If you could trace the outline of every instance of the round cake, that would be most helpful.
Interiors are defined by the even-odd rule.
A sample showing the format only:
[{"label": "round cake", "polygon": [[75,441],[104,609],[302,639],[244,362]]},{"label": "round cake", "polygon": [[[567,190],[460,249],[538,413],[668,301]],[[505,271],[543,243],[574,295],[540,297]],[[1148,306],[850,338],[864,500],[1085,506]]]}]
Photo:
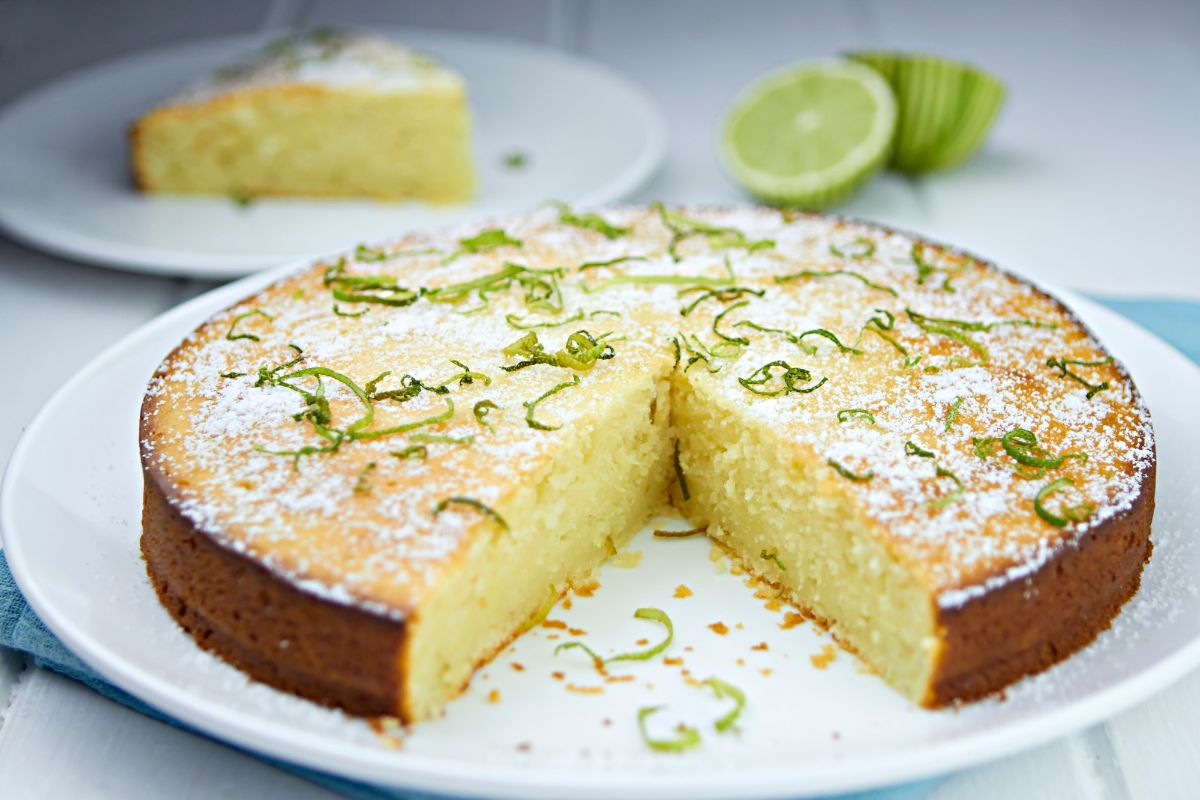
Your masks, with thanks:
[{"label": "round cake", "polygon": [[651,518],[670,504],[798,607],[820,621],[895,689],[927,708],[979,698],[1071,655],[1101,632],[1135,591],[1150,550],[1156,460],[1149,416],[1129,375],[1064,306],[1041,290],[966,253],[871,224],[760,208],[619,208],[587,213],[556,205],[474,227],[415,234],[303,267],[206,321],[168,356],[150,382],[140,417],[145,493],[142,546],[151,580],[166,609],[198,642],[263,682],[352,713],[418,720],[438,714],[482,665],[573,583],[578,585]]}]

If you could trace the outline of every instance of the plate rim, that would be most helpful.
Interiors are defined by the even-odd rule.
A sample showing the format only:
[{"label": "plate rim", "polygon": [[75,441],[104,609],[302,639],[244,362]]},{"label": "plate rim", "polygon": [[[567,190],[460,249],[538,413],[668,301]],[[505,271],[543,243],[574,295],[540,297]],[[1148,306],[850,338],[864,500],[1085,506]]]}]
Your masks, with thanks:
[{"label": "plate rim", "polygon": [[[198,279],[225,280],[256,274],[294,262],[297,254],[249,255],[238,253],[215,254],[183,249],[141,247],[122,241],[101,241],[28,212],[18,204],[0,202],[0,232],[17,242],[38,251],[87,265],[135,273]],[[435,41],[511,53],[534,54],[588,72],[591,77],[621,88],[636,108],[636,117],[644,126],[645,143],[638,155],[602,185],[574,199],[575,206],[603,205],[627,198],[651,180],[665,160],[668,132],[665,115],[649,93],[641,86],[606,63],[542,43],[480,33],[416,26],[381,25],[377,26],[346,25],[348,31],[377,33],[402,43],[406,36],[421,40],[416,47]],[[27,106],[54,94],[90,73],[116,68],[131,60],[169,58],[182,50],[224,46],[230,49],[279,34],[271,31],[253,31],[192,38],[131,50],[84,65],[25,90],[0,107],[0,130],[27,112]],[[518,212],[522,209],[491,212],[477,210],[471,213],[476,217]],[[439,227],[455,223],[450,219],[418,227]]]},{"label": "plate rim", "polygon": [[[42,593],[33,568],[25,559],[12,508],[22,462],[59,405],[94,374],[173,323],[191,315],[198,322],[238,298],[313,262],[308,257],[210,290],[147,321],[97,355],[63,384],[33,417],[14,448],[0,485],[0,539],[16,583],[39,618],[71,649],[111,683],[209,737],[262,756],[303,768],[322,770],[347,779],[412,790],[473,797],[516,798],[558,798],[568,789],[578,798],[618,796],[659,800],[666,798],[791,798],[895,786],[985,763],[1056,740],[1127,709],[1171,685],[1200,664],[1200,634],[1155,664],[1063,707],[926,748],[920,759],[904,753],[867,757],[799,771],[785,767],[760,769],[751,775],[732,771],[690,776],[674,772],[630,776],[611,772],[585,786],[579,783],[580,773],[567,769],[534,771],[511,764],[478,764],[469,777],[462,774],[462,762],[394,752],[365,752],[360,745],[346,743],[331,749],[326,736],[291,737],[273,721],[253,712],[229,715],[224,707],[209,707],[198,694],[176,688],[153,672],[94,642]],[[1066,304],[1086,326],[1096,316],[1110,316],[1147,337],[1196,375],[1200,367],[1144,327],[1070,290],[1023,278]]]}]

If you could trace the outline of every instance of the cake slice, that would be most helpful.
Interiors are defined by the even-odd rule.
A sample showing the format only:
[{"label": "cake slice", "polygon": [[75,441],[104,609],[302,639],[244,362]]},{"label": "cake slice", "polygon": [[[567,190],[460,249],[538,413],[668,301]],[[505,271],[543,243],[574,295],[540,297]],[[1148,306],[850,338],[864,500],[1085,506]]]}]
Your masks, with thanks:
[{"label": "cake slice", "polygon": [[474,192],[470,118],[463,78],[434,61],[380,37],[319,31],[273,43],[246,63],[223,69],[138,119],[130,131],[133,175],[137,186],[147,192],[230,195],[239,198],[272,195],[368,197],[383,200],[419,199],[440,204],[468,200]]}]

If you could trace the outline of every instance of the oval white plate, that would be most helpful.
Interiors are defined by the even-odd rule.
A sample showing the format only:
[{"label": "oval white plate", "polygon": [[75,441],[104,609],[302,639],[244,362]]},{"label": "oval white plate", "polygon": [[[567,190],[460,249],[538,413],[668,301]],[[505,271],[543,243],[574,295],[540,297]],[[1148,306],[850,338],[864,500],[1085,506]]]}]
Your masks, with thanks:
[{"label": "oval white plate", "polygon": [[[162,357],[202,319],[281,274],[276,270],[210,292],[156,319],[105,352],[58,392],[29,427],[15,450],[0,492],[0,517],[8,560],[31,605],[57,635],[112,682],[181,720],[245,748],[349,777],[418,790],[493,797],[772,798],[849,791],[934,775],[1037,745],[1114,714],[1175,680],[1200,661],[1200,557],[1193,535],[1200,517],[1200,428],[1193,425],[1200,370],[1162,342],[1111,312],[1067,294],[1071,304],[1129,367],[1151,408],[1160,445],[1154,555],[1137,596],[1092,646],[1050,671],[1012,687],[1005,697],[939,713],[916,709],[840,651],[829,668],[819,669],[810,661],[830,640],[809,626],[781,629],[784,610],[769,611],[736,576],[714,570],[705,540],[658,540],[644,531],[630,548],[643,554],[635,569],[606,566],[594,598],[574,597],[572,610],[557,607],[550,617],[584,629],[590,644],[624,650],[640,637],[657,640],[660,628],[630,616],[638,606],[661,606],[675,619],[676,639],[667,655],[685,659],[682,668],[655,661],[622,665],[614,674],[635,676],[631,682],[602,683],[579,652],[552,653],[568,632],[543,626],[525,635],[477,675],[469,691],[439,720],[417,726],[399,750],[390,749],[361,722],[256,684],[196,647],[160,607],[146,578],[138,546],[141,487],[136,418],[146,379]],[[651,721],[653,732],[666,737],[679,719],[700,727],[704,746],[682,755],[654,754],[641,743],[634,720],[639,706],[667,704]],[[681,668],[700,680],[713,674],[744,688],[748,702],[736,735],[717,735],[710,725],[730,704],[684,682]],[[685,600],[672,596],[681,582],[695,593]],[[720,620],[730,631],[721,637],[707,627]],[[578,693],[568,687],[601,687],[603,694]]]},{"label": "oval white plate", "polygon": [[[272,38],[250,35],[210,39],[146,51],[93,66],[41,87],[0,112],[0,226],[14,238],[58,255],[113,268],[214,279],[233,277],[361,242],[393,237],[407,229],[446,225],[463,220],[525,210],[551,198],[582,205],[605,204],[630,194],[652,175],[664,153],[665,128],[660,114],[643,92],[603,66],[546,48],[479,37],[414,30],[379,31],[430,54],[465,74],[474,116],[479,192],[474,201],[450,207],[351,200],[263,199],[243,208],[224,197],[167,197],[142,195],[130,183],[126,131],[132,121],[187,83]],[[528,164],[519,170],[503,166],[503,156],[516,150],[528,154]]]}]

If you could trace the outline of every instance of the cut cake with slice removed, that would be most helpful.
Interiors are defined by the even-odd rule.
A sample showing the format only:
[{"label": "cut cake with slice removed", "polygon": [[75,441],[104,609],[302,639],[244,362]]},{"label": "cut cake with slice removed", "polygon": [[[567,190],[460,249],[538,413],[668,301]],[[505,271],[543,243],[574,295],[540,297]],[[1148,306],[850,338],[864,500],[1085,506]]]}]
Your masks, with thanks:
[{"label": "cut cake with slice removed", "polygon": [[1149,551],[1156,465],[1149,417],[1128,375],[1064,306],[1033,286],[970,256],[883,228],[834,218],[747,208],[676,210],[610,209],[602,217],[549,209],[476,228],[420,234],[304,268],[207,321],[170,355],[152,380],[143,405],[141,438],[146,485],[143,548],[152,581],[169,612],[202,644],[269,684],[360,714],[393,714],[411,721],[432,717],[556,594],[587,575],[669,499],[754,571],[824,623],[892,686],[929,708],[981,697],[1061,660],[1096,637],[1134,592]]},{"label": "cut cake with slice removed", "polygon": [[188,89],[140,118],[130,130],[132,170],[137,186],[147,192],[230,195],[239,198],[274,195],[369,197],[384,200],[418,199],[438,203],[464,202],[474,194],[470,117],[463,78],[434,61],[380,37],[319,31],[271,44],[249,62],[216,71],[210,79]]}]

